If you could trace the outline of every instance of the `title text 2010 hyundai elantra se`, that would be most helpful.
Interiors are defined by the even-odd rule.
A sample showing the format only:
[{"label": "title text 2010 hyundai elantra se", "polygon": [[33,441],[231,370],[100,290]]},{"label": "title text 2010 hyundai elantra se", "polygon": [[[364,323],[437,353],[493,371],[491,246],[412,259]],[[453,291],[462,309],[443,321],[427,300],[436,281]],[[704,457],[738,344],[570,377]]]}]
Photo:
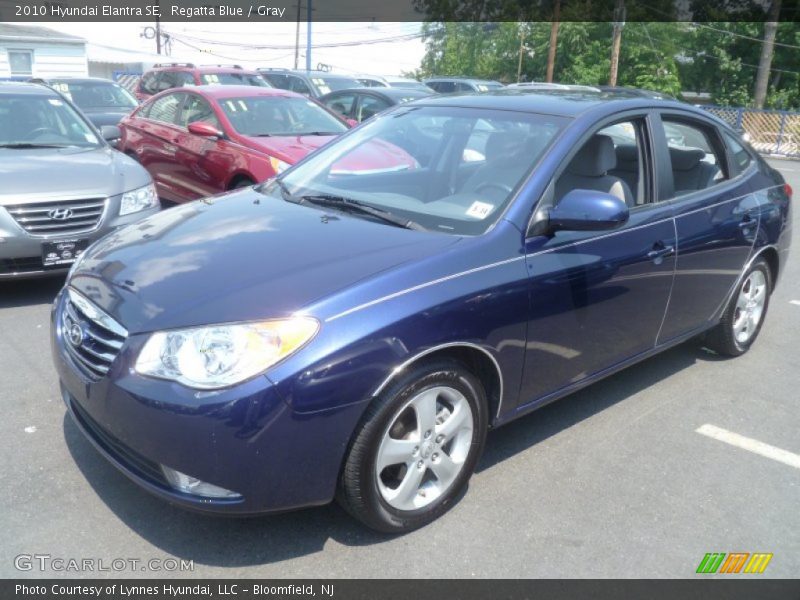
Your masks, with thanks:
[{"label": "title text 2010 hyundai elantra se", "polygon": [[[67,407],[84,433],[108,459],[142,487],[176,504],[208,511],[253,514],[327,503],[335,496],[348,511],[374,529],[398,532],[416,528],[443,514],[463,491],[481,453],[487,431],[659,351],[703,333],[707,345],[725,356],[743,354],[756,339],[790,245],[790,187],[724,124],[685,104],[602,93],[570,92],[509,92],[430,98],[397,107],[339,138],[264,185],[180,206],[120,230],[93,244],[73,270],[53,309],[53,353]],[[397,163],[376,168],[347,158],[390,149]]]}]

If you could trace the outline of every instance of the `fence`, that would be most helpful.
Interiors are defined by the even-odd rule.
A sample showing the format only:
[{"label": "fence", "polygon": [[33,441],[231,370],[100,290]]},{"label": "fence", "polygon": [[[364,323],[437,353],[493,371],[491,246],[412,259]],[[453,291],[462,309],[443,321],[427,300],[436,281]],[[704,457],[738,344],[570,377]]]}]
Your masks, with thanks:
[{"label": "fence", "polygon": [[122,71],[113,71],[113,80],[124,87],[133,94],[138,86],[139,79],[142,77],[142,72]]},{"label": "fence", "polygon": [[792,157],[800,157],[800,113],[795,112],[724,107],[710,105],[702,107],[713,114],[729,123],[733,127],[749,135],[750,144],[760,153]]}]

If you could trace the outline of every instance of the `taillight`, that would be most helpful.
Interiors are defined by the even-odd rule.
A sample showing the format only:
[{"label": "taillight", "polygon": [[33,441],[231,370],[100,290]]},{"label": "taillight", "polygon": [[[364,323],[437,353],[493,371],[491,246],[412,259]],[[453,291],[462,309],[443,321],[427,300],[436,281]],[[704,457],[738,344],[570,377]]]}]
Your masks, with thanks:
[{"label": "taillight", "polygon": [[789,199],[791,199],[793,194],[793,190],[790,184],[786,183],[784,183],[784,190]]}]

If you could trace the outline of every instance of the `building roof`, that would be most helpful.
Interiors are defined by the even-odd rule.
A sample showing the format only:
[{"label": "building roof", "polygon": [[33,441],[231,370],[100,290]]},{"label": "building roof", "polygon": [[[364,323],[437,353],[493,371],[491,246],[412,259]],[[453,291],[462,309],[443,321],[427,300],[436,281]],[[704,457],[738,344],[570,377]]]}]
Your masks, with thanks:
[{"label": "building roof", "polygon": [[157,54],[108,46],[100,44],[88,43],[86,47],[87,57],[90,62],[117,64],[142,63],[156,63],[164,61],[165,57]]},{"label": "building roof", "polygon": [[76,44],[85,44],[86,40],[80,37],[67,34],[48,28],[39,26],[11,24],[7,23],[0,23],[0,40],[5,41],[19,41],[50,42]]}]

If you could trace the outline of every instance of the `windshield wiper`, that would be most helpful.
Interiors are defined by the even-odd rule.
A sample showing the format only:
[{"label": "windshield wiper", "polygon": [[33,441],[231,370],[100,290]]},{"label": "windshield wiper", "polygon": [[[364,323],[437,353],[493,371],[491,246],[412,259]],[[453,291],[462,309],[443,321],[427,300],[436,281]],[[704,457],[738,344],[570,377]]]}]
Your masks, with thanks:
[{"label": "windshield wiper", "polygon": [[[299,204],[307,203],[322,206],[335,208],[343,211],[364,214],[374,217],[386,223],[403,228],[421,231],[426,231],[425,227],[411,220],[401,217],[390,212],[358,201],[340,196],[325,194],[307,195],[298,197],[294,197],[290,200],[284,196],[287,200],[295,202]],[[283,193],[286,185],[278,180]]]},{"label": "windshield wiper", "polygon": [[0,148],[19,149],[51,148],[65,148],[70,146],[63,144],[47,144],[41,143],[21,142],[16,143],[12,143],[0,144]]},{"label": "windshield wiper", "polygon": [[255,133],[257,134],[252,134],[249,136],[254,137],[270,137],[274,134],[266,133]]},{"label": "windshield wiper", "polygon": [[317,131],[313,131],[309,132],[301,132],[296,135],[303,136],[334,136],[339,134],[335,132]]}]

